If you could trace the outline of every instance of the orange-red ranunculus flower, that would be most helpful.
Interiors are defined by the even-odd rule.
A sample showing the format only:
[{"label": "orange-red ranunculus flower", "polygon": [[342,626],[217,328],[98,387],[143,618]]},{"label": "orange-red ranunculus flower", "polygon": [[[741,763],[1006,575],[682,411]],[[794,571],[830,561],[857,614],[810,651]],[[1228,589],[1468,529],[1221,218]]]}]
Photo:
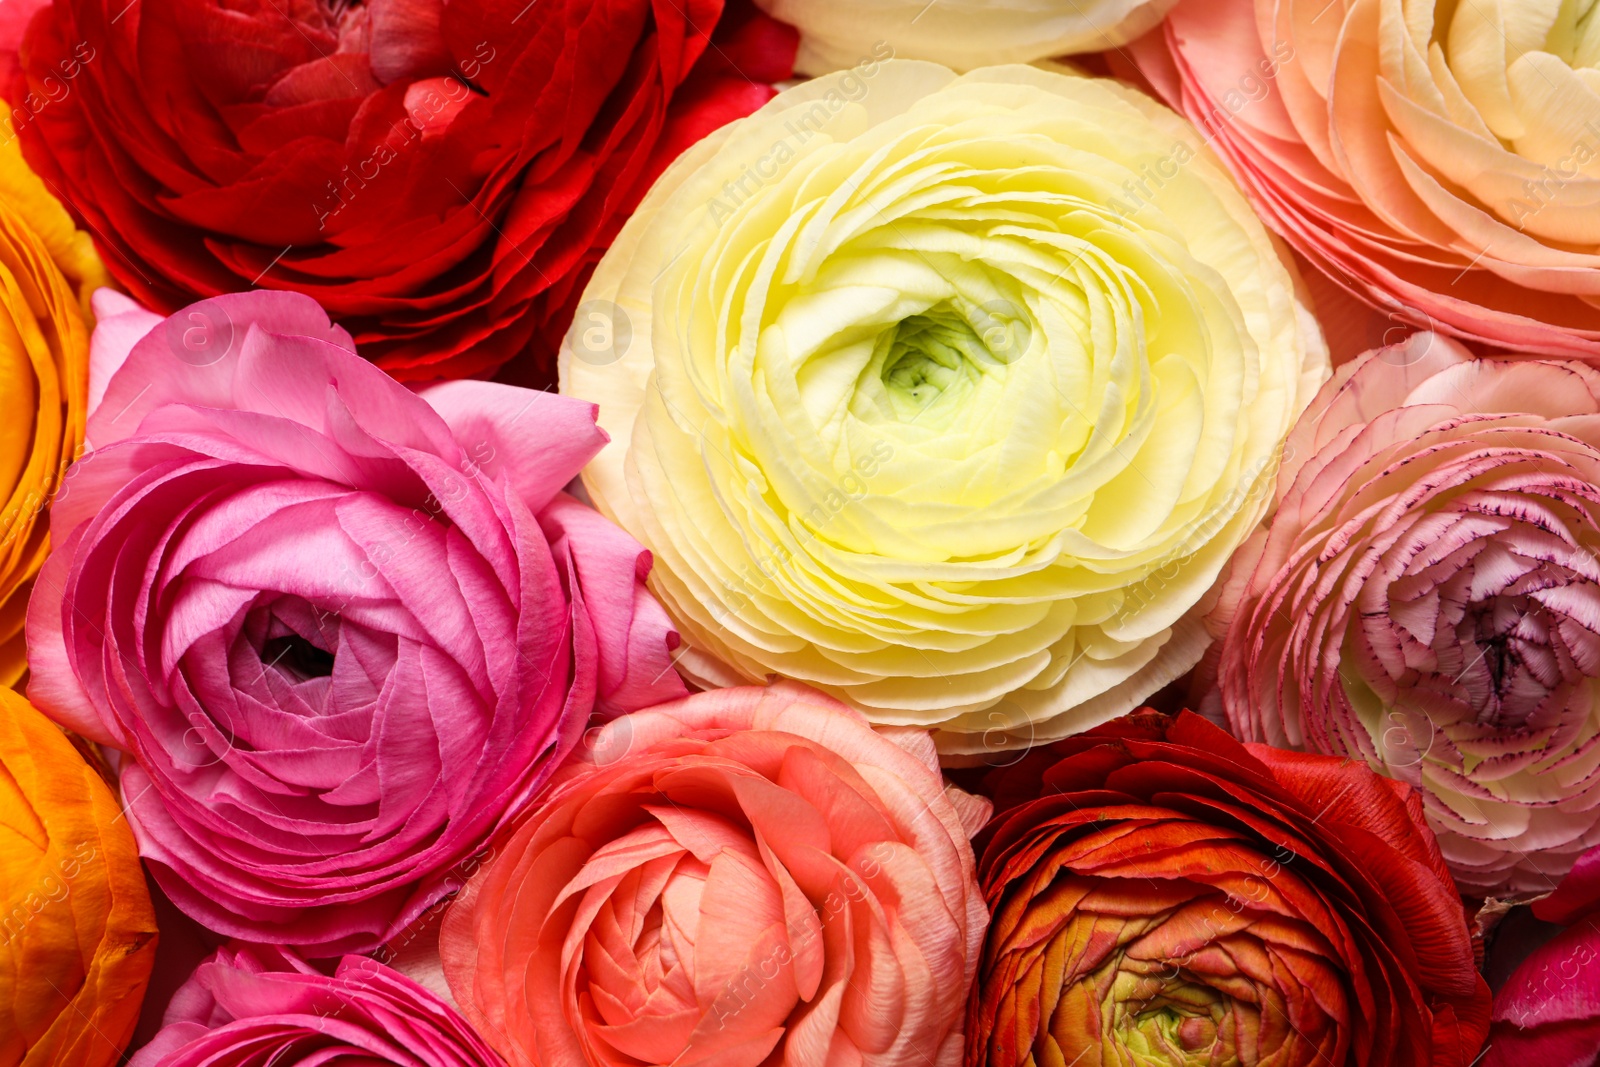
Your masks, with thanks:
[{"label": "orange-red ranunculus flower", "polygon": [[979,876],[993,915],[967,1024],[967,1067],[1126,1067],[1177,1063],[1271,1067],[1466,1067],[1477,1055],[1489,1023],[1489,989],[1477,972],[1464,910],[1413,791],[1350,761],[1239,743],[1192,712],[1172,717],[1146,709],[1034,753],[990,778],[1000,812],[978,838]]},{"label": "orange-red ranunculus flower", "polygon": [[65,209],[24,162],[8,118],[0,114],[0,686],[13,686],[27,669],[22,636],[27,595],[49,548],[47,510],[83,441],[88,391],[88,294],[109,281],[87,235],[76,230]]},{"label": "orange-red ranunculus flower", "polygon": [[1316,264],[1371,304],[1411,323],[1491,346],[1600,360],[1600,21],[1587,3],[1529,0],[1181,0],[1164,24],[1128,48],[1160,94],[1199,125],[1247,191],[1264,220]]},{"label": "orange-red ranunculus flower", "polygon": [[60,731],[13,690],[0,689],[0,1067],[108,1067],[116,1063],[135,1026],[155,955],[156,929],[153,909],[132,835],[112,791]]}]

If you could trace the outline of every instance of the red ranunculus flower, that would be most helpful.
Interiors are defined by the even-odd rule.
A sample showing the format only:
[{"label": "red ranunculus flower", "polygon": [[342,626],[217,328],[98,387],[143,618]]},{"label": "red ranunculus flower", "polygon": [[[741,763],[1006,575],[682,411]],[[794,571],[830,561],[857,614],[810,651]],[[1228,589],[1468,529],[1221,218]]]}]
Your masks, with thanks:
[{"label": "red ranunculus flower", "polygon": [[144,303],[169,313],[200,298],[257,287],[295,290],[315,297],[378,364],[404,380],[481,375],[532,348],[516,376],[527,383],[553,380],[549,362],[594,262],[659,171],[683,148],[719,125],[758,108],[790,70],[795,34],[734,0],[663,0],[54,0],[30,21],[7,93],[29,162],[87,222],[115,276]]},{"label": "red ranunculus flower", "polygon": [[967,1067],[1157,1063],[1271,1065],[1278,1067],[1466,1067],[1478,1053],[1489,1021],[1489,991],[1477,972],[1463,908],[1412,790],[1350,761],[1241,744],[1191,712],[1172,717],[1147,709],[1034,753],[990,777],[1001,812],[979,836],[979,876],[993,915],[967,1024]]}]

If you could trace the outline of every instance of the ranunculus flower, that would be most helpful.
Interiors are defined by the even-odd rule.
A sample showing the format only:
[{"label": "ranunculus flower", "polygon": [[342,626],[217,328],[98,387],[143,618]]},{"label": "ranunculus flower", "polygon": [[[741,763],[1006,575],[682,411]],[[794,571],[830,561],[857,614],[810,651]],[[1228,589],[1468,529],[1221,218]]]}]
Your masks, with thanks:
[{"label": "ranunculus flower", "polygon": [[1241,181],[1265,220],[1310,259],[1372,305],[1408,322],[1491,345],[1561,356],[1600,358],[1600,54],[1600,26],[1587,3],[1527,0],[1182,0],[1161,27],[1130,46],[1132,56],[1160,93],[1194,121]]},{"label": "ranunculus flower", "polygon": [[1477,971],[1465,913],[1412,790],[1348,761],[1239,743],[1192,712],[1172,717],[1147,709],[1030,755],[992,777],[1001,811],[978,838],[981,882],[993,916],[968,1022],[967,1067],[1020,1067],[1025,1064],[1234,1064],[1282,1067],[1467,1067],[1479,1053],[1489,1016],[1489,990]]},{"label": "ranunculus flower", "polygon": [[1583,850],[1600,842],[1600,372],[1584,364],[1520,359],[1480,360],[1446,337],[1424,333],[1343,366],[1315,400],[1290,440],[1290,457],[1279,472],[1276,516],[1240,552],[1212,623],[1222,641],[1216,665],[1222,706],[1235,733],[1244,738],[1354,757],[1419,788],[1445,857],[1464,889],[1499,895],[1547,891]]},{"label": "ranunculus flower", "polygon": [[59,730],[15,692],[0,687],[0,1064],[34,1067],[113,1067],[133,1032],[155,955],[157,937],[154,913],[134,843],[112,791]]},{"label": "ranunculus flower", "polygon": [[1531,951],[1495,994],[1489,1044],[1483,1067],[1592,1067],[1600,1057],[1600,848],[1586,853],[1551,895],[1533,903],[1532,912],[1542,920],[1570,925]]},{"label": "ranunculus flower", "polygon": [[788,77],[795,35],[735,0],[632,0],[374,0],[370,3],[279,3],[275,0],[55,0],[34,17],[21,44],[21,72],[10,87],[27,156],[89,223],[119,281],[146,304],[166,312],[220,293],[263,287],[308,293],[353,334],[364,355],[404,378],[463,377],[492,370],[534,345],[523,378],[552,381],[554,344],[597,257],[661,168],[688,143],[770,99],[769,81]]},{"label": "ranunculus flower", "polygon": [[794,683],[709,691],[610,722],[556,776],[531,816],[472,880],[445,916],[439,948],[454,999],[513,1067],[696,1063],[746,1067],[782,1062],[800,1067],[951,1067],[960,1062],[963,1012],[987,918],[975,884],[969,834],[987,817],[988,803],[943,784],[931,740],[923,730],[874,731],[850,708]]},{"label": "ranunculus flower", "polygon": [[497,1067],[499,1058],[459,1014],[432,992],[368,957],[346,956],[330,977],[280,947],[237,945],[225,947],[201,964],[169,1005],[161,1032],[131,1059],[129,1067],[296,1067],[357,1062],[364,1067]]},{"label": "ranunculus flower", "polygon": [[562,353],[562,391],[595,402],[616,444],[583,472],[592,499],[656,554],[652,585],[692,646],[680,666],[709,685],[788,676],[837,695],[880,723],[935,727],[942,752],[975,753],[1062,736],[1118,715],[1195,664],[1208,640],[1195,610],[1230,554],[1262,518],[1278,450],[1294,418],[1327,374],[1327,354],[1271,238],[1187,123],[1119,83],[1017,65],[957,76],[932,64],[896,60],[805,83],[688,152],[657,184],[595,274],[585,304],[627,326],[630,344],[605,346],[601,322],[569,335]]},{"label": "ranunculus flower", "polygon": [[49,548],[48,506],[58,492],[67,468],[81,450],[87,408],[89,328],[86,324],[89,293],[109,280],[87,235],[76,230],[65,209],[25,164],[7,118],[0,114],[0,426],[0,687],[14,686],[27,670],[23,634],[28,593]]},{"label": "ranunculus flower", "polygon": [[1066,54],[1100,50],[1121,45],[1152,28],[1177,0],[939,0],[934,4],[921,0],[755,0],[763,10],[801,30],[800,49],[794,65],[801,74],[818,75],[853,67],[868,57],[868,50],[886,47],[899,58],[935,61],[960,71],[1004,63],[1025,63]]},{"label": "ranunculus flower", "polygon": [[135,835],[155,877],[179,907],[217,932],[329,954],[375,946],[453,888],[451,871],[530,798],[577,739],[592,709],[614,714],[684,692],[669,664],[670,624],[641,584],[650,561],[635,542],[561,489],[605,442],[590,407],[548,394],[481,382],[447,382],[415,395],[357,356],[347,334],[304,295],[260,292],[219,297],[164,321],[119,297],[102,303],[93,359],[116,365],[87,429],[93,449],[74,468],[53,514],[58,538],[29,609],[30,696],[59,723],[123,753],[121,781]]}]

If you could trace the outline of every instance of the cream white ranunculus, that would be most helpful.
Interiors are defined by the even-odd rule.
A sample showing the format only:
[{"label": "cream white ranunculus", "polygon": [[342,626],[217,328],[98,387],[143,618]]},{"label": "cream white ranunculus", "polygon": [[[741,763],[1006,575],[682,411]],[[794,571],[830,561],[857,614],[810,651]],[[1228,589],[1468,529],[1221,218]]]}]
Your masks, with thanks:
[{"label": "cream white ranunculus", "polygon": [[562,391],[594,402],[613,443],[584,472],[591,499],[656,554],[650,582],[689,642],[678,667],[706,686],[788,675],[839,696],[879,723],[931,727],[946,754],[972,754],[1060,737],[1121,714],[1193,665],[1208,641],[1197,612],[1227,558],[1263,517],[1282,443],[1295,417],[1328,374],[1326,351],[1277,247],[1191,127],[1156,103],[1115,82],[1015,65],[958,75],[933,64],[895,60],[803,84],[691,149],[662,177],[597,269],[562,351]]},{"label": "cream white ranunculus", "polygon": [[818,75],[845,69],[871,58],[884,59],[883,49],[900,58],[928,60],[964,71],[987,65],[1030,62],[1074,53],[1098,51],[1119,46],[1155,27],[1177,0],[932,0],[757,0],[757,5],[777,19],[795,26],[802,34],[795,69],[801,74]]}]

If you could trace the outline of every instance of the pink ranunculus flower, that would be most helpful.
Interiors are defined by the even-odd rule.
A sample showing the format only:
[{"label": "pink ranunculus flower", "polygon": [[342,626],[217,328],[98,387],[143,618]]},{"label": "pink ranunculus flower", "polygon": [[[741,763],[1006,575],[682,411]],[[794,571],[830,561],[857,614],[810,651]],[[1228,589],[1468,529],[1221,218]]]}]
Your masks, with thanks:
[{"label": "pink ranunculus flower", "polygon": [[1125,49],[1162,98],[1196,123],[1242,184],[1264,221],[1319,267],[1380,311],[1418,326],[1503,349],[1600,361],[1600,36],[1587,4],[1533,0],[1180,0],[1163,24]]},{"label": "pink ranunculus flower", "polygon": [[1351,756],[1419,788],[1446,861],[1464,890],[1499,895],[1547,891],[1585,849],[1600,842],[1600,370],[1579,362],[1475,358],[1456,342],[1423,332],[1343,366],[1313,401],[1290,438],[1278,480],[1275,517],[1237,555],[1210,625],[1222,641],[1213,661],[1226,718],[1243,739]]},{"label": "pink ranunculus flower", "polygon": [[615,1067],[638,1063],[742,1067],[781,1063],[795,1067],[951,1067],[961,1062],[964,999],[974,976],[986,921],[968,837],[987,816],[988,803],[943,784],[930,734],[907,727],[873,731],[857,711],[795,682],[715,690],[612,721],[558,774],[530,817],[471,881],[444,919],[440,948],[445,975],[457,1003],[514,1067]]},{"label": "pink ranunculus flower", "polygon": [[280,947],[230,944],[201,964],[171,1001],[158,1034],[133,1056],[129,1067],[302,1067],[350,1063],[371,1067],[498,1067],[498,1057],[460,1015],[431,991],[369,958],[347,955],[329,976]]},{"label": "pink ranunculus flower", "polygon": [[207,926],[230,936],[295,945],[316,956],[372,949],[455,887],[458,867],[531,799],[581,733],[593,709],[613,715],[683,693],[670,665],[671,625],[642,585],[650,557],[630,538],[561,490],[605,441],[591,405],[508,386],[461,380],[412,393],[357,356],[349,337],[309,297],[273,291],[220,296],[163,320],[102,289],[93,349],[91,451],[77,465],[54,509],[55,544],[29,608],[30,696],[59,723],[121,753],[121,785],[142,855],[175,904]]},{"label": "pink ranunculus flower", "polygon": [[[1567,927],[1531,950],[1495,994],[1489,1042],[1481,1067],[1592,1067],[1600,1058],[1600,848],[1586,852],[1552,894],[1534,903],[1531,910],[1537,919]],[[1526,944],[1511,944],[1508,949],[1526,949]]]}]

